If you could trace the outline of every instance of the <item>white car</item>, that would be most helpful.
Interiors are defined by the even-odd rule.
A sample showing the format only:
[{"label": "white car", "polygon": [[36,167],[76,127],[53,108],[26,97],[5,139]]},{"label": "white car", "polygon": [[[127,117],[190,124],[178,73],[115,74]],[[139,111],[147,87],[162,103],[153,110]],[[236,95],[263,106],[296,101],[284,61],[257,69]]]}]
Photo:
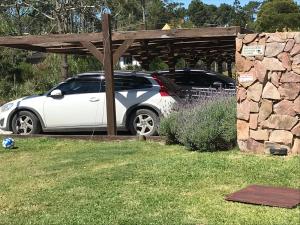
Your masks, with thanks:
[{"label": "white car", "polygon": [[[105,130],[107,126],[105,80],[103,72],[92,72],[77,75],[61,83],[43,95],[26,97],[15,100],[4,105],[0,109],[0,129],[23,135],[37,134],[43,131],[48,132],[92,131]],[[115,85],[116,117],[118,130],[129,130],[132,134],[136,134],[148,136],[157,134],[160,116],[163,116],[169,113],[173,104],[177,101],[177,97],[172,95],[163,83],[157,76],[145,73],[125,72],[115,72]]]}]

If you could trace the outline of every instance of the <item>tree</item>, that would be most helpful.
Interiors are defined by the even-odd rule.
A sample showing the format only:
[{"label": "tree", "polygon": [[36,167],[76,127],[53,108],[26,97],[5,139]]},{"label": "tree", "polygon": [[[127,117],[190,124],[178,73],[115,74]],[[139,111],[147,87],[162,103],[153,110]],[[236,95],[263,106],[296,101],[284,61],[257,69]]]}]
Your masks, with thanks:
[{"label": "tree", "polygon": [[205,5],[205,8],[207,12],[207,17],[205,26],[206,25],[211,26],[215,26],[217,21],[217,13],[218,7],[214,5]]},{"label": "tree", "polygon": [[254,24],[259,8],[261,5],[261,3],[257,1],[251,1],[243,7],[243,10],[245,14],[246,18],[246,22],[247,28],[254,30],[255,29],[255,25]]},{"label": "tree", "polygon": [[147,22],[147,28],[150,29],[161,29],[168,21],[166,17],[165,19],[165,4],[160,0],[151,0],[153,1],[148,1],[146,6],[147,8],[147,16],[146,20]]},{"label": "tree", "polygon": [[232,25],[238,26],[245,27],[246,23],[246,16],[244,11],[243,8],[242,8],[239,0],[235,0],[233,6],[233,7],[235,11],[235,15],[234,13]]},{"label": "tree", "polygon": [[182,3],[170,2],[166,4],[165,5],[165,13],[163,16],[164,20],[168,23],[169,23],[174,27],[176,28],[181,26],[183,24],[186,13],[186,9],[184,8]]},{"label": "tree", "polygon": [[192,0],[188,8],[187,15],[188,13],[189,18],[193,23],[195,26],[200,27],[209,24],[215,24],[216,20],[215,21],[216,10],[217,12],[217,7],[211,5],[207,5],[205,4],[200,0]]},{"label": "tree", "polygon": [[217,18],[216,21],[217,25],[222,26],[230,26],[234,23],[233,22],[235,15],[235,11],[233,7],[233,6],[223,3],[218,8],[216,14],[217,14]]},{"label": "tree", "polygon": [[284,29],[300,30],[300,9],[298,5],[292,0],[268,0],[262,3],[261,8],[258,13],[257,20],[255,24],[256,29],[260,32],[270,32],[281,31]]}]

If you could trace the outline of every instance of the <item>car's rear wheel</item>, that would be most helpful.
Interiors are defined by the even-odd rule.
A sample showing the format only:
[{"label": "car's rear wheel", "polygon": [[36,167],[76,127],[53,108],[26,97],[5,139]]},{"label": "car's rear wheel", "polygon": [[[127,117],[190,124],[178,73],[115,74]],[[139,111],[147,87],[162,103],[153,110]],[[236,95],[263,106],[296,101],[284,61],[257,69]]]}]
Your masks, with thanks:
[{"label": "car's rear wheel", "polygon": [[26,135],[37,134],[41,132],[41,128],[39,120],[34,114],[28,111],[20,111],[15,114],[12,120],[12,130],[14,134]]},{"label": "car's rear wheel", "polygon": [[135,135],[150,136],[156,135],[158,133],[159,117],[153,111],[146,109],[140,109],[131,114],[129,125],[130,132]]}]

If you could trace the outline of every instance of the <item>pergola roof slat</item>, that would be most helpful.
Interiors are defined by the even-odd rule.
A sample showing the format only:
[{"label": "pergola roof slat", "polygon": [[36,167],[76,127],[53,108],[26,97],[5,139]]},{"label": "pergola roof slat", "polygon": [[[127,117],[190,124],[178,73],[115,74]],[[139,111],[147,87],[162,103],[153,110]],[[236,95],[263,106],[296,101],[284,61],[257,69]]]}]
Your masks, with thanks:
[{"label": "pergola roof slat", "polygon": [[[122,53],[126,55],[130,54],[135,56],[139,60],[143,60],[152,58],[156,56],[163,58],[162,54],[169,54],[171,45],[173,53],[179,54],[182,50],[186,54],[180,54],[183,58],[190,59],[205,52],[205,57],[216,57],[213,51],[218,51],[221,58],[224,52],[233,58],[235,51],[235,39],[239,33],[243,32],[250,33],[239,27],[207,27],[205,28],[190,29],[162,30],[146,30],[142,31],[112,32],[112,49],[115,53],[119,50],[118,56]],[[38,36],[34,35],[11,37],[0,37],[0,46],[8,47],[27,50],[63,54],[71,54],[86,55],[92,53],[81,43],[91,43],[99,52],[103,51],[103,33],[83,33],[81,34],[58,34],[42,35]],[[122,45],[124,49],[119,49]]]}]

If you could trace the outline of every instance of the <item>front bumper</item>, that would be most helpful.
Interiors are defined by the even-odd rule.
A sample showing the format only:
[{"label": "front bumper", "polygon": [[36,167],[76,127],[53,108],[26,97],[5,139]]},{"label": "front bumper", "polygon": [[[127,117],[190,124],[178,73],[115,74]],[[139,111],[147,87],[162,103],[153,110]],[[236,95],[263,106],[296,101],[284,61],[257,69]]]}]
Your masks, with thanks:
[{"label": "front bumper", "polygon": [[10,111],[6,112],[0,112],[0,129],[6,131],[10,131],[9,120]]}]

